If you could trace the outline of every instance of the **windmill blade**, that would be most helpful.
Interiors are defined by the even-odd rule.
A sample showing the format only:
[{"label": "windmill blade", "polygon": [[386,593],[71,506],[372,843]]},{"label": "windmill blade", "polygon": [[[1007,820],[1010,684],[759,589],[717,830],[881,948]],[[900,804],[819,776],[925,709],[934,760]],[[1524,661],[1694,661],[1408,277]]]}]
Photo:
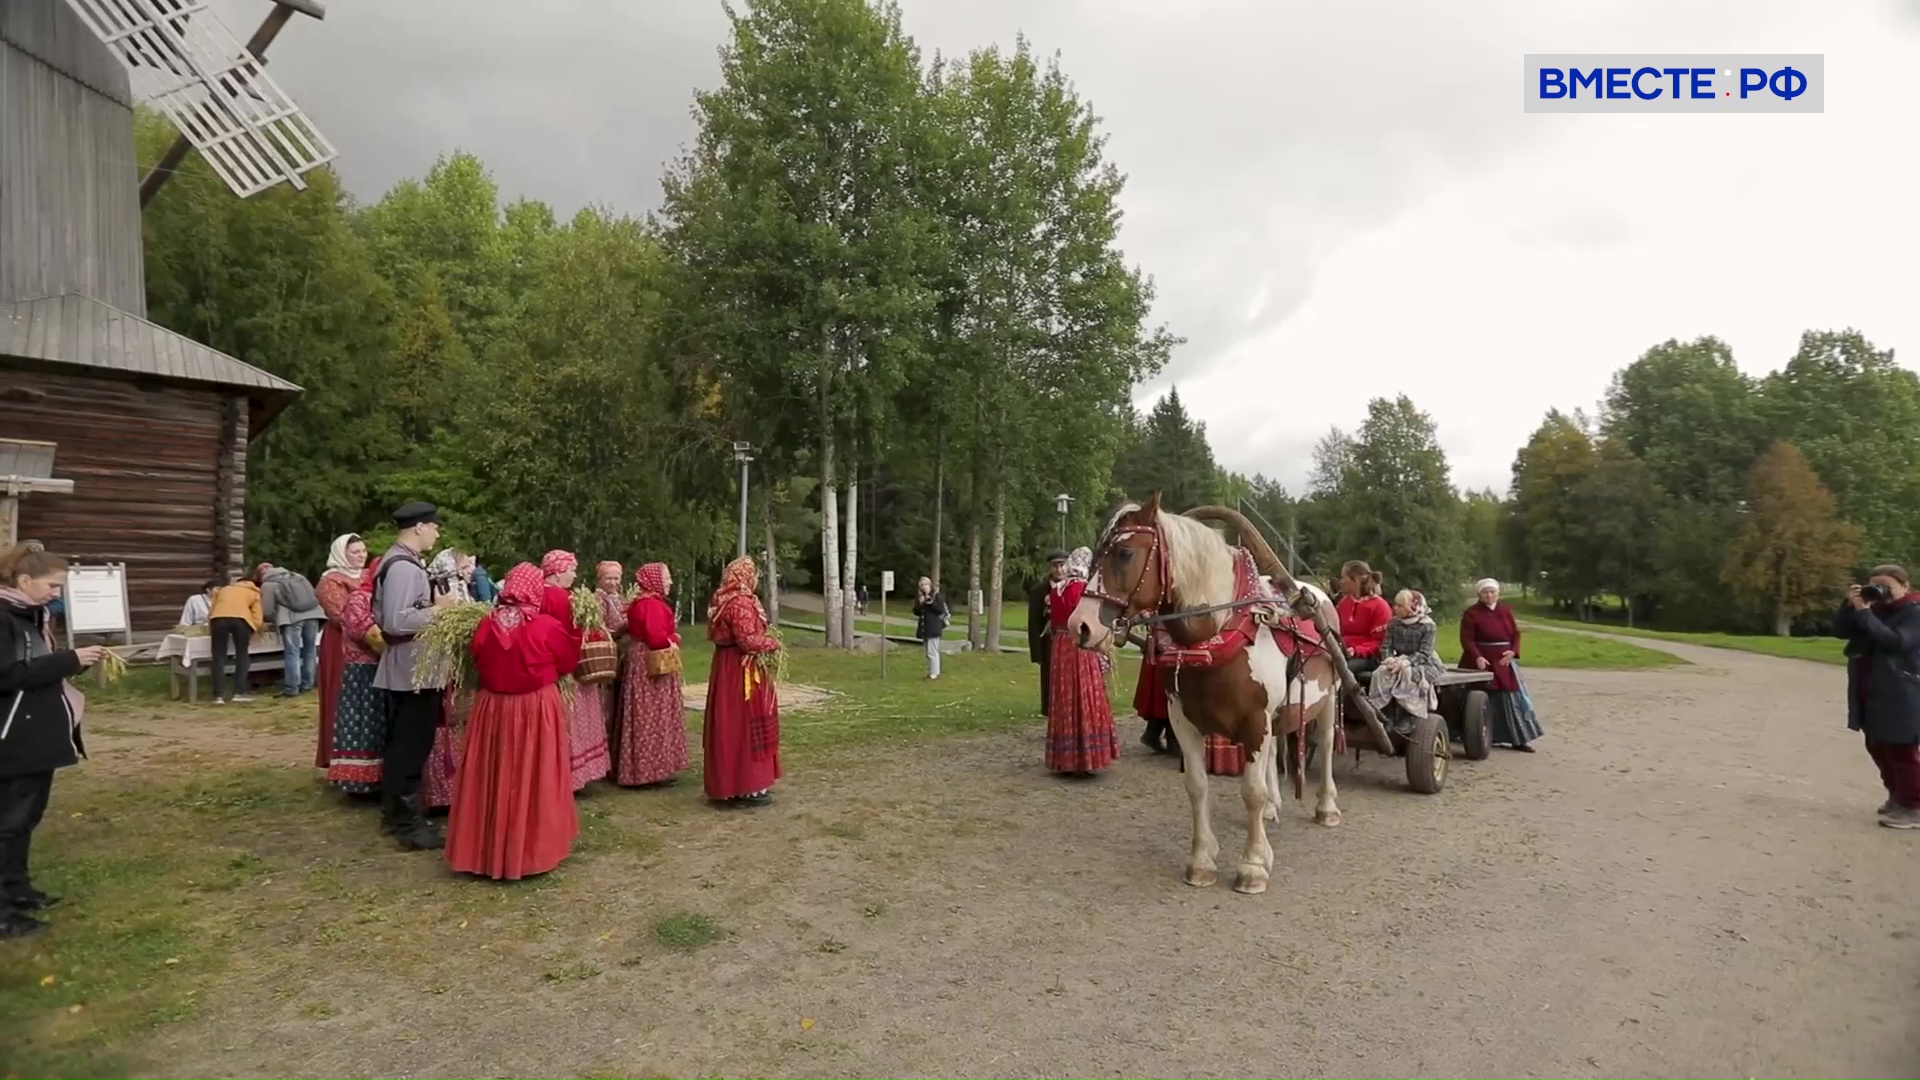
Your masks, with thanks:
[{"label": "windmill blade", "polygon": [[236,194],[244,198],[282,182],[304,189],[303,174],[336,158],[338,152],[264,70],[260,61],[211,13],[205,0],[66,0],[129,71],[136,97],[162,111]]}]

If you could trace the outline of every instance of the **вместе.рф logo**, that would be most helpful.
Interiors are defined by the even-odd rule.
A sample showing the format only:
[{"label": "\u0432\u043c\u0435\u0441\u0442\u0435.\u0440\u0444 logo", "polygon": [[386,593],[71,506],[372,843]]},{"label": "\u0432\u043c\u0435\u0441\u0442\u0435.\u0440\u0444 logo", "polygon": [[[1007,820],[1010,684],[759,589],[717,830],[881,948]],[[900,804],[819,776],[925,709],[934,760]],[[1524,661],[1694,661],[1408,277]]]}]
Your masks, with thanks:
[{"label": "\u0432\u043c\u0435\u0441\u0442\u0435.\u0440\u0444 logo", "polygon": [[1524,112],[1768,112],[1819,113],[1824,111],[1824,54],[1527,54],[1524,58]]}]

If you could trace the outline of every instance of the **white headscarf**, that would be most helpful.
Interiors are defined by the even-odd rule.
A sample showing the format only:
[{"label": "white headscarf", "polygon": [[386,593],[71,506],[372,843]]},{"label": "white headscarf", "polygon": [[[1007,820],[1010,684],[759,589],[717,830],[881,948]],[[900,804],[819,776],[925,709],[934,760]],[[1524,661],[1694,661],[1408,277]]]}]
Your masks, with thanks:
[{"label": "white headscarf", "polygon": [[[1476,596],[1488,589],[1494,589],[1497,594],[1500,589],[1500,584],[1496,579],[1490,578],[1484,578],[1477,582],[1475,588]],[[1490,603],[1489,607],[1495,606]]]},{"label": "white headscarf", "polygon": [[1092,557],[1091,548],[1083,546],[1075,549],[1069,556],[1066,565],[1066,573],[1068,578],[1086,580],[1090,577]]},{"label": "white headscarf", "polygon": [[339,574],[357,579],[363,569],[354,567],[349,563],[348,550],[353,543],[362,539],[356,534],[342,534],[334,539],[330,547],[325,575]]}]

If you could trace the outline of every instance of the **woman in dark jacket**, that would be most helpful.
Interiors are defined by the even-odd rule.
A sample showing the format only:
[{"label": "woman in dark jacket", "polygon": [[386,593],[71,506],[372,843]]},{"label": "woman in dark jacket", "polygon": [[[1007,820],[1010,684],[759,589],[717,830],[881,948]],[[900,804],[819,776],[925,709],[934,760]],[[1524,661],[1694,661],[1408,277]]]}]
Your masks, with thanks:
[{"label": "woman in dark jacket", "polygon": [[103,649],[95,645],[78,650],[55,650],[48,623],[47,603],[59,594],[67,573],[63,559],[36,548],[21,546],[0,555],[0,885],[5,906],[0,912],[0,939],[27,936],[44,927],[32,913],[47,908],[58,900],[31,885],[28,860],[32,834],[47,806],[54,770],[75,764],[84,754],[79,727],[84,700],[66,681],[98,661]]},{"label": "woman in dark jacket", "polygon": [[1890,796],[1880,809],[1880,824],[1895,829],[1920,829],[1920,592],[1910,591],[1907,570],[1897,565],[1882,565],[1871,571],[1868,589],[1854,585],[1835,618],[1834,636],[1846,639],[1845,654],[1848,659],[1848,728],[1863,733],[1867,751],[1875,762]]}]

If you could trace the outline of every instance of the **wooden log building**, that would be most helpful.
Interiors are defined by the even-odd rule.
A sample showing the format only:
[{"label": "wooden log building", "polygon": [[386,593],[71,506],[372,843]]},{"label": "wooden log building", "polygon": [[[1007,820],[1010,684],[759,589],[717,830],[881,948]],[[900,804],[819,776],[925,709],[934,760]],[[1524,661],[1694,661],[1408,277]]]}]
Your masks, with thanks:
[{"label": "wooden log building", "polygon": [[0,438],[55,443],[56,475],[73,483],[72,494],[30,494],[19,501],[18,533],[80,562],[125,562],[135,632],[150,635],[174,626],[183,601],[207,579],[226,579],[246,565],[244,546],[247,446],[301,391],[296,385],[147,321],[132,95],[126,70],[63,0],[0,0]]}]

